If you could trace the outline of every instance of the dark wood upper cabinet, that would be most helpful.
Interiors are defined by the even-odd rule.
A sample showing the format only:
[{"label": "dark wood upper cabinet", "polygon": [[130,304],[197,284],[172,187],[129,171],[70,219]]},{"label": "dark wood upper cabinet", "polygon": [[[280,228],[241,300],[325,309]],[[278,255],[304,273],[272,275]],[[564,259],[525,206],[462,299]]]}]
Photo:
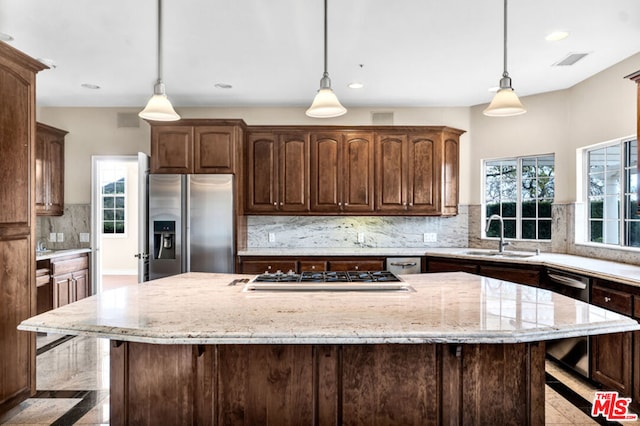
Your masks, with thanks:
[{"label": "dark wood upper cabinet", "polygon": [[153,126],[151,129],[151,163],[150,167],[151,173],[182,174],[189,174],[193,172],[193,126],[165,126],[159,127]]},{"label": "dark wood upper cabinet", "polygon": [[374,211],[374,186],[373,133],[369,132],[336,132],[311,134],[311,151],[310,158],[311,186],[310,190],[311,200],[311,211],[333,213],[350,212],[365,213]]},{"label": "dark wood upper cabinet", "polygon": [[36,206],[36,214],[42,216],[58,216],[63,215],[64,205],[64,168],[65,136],[68,132],[37,122],[36,129],[36,182],[35,186]]},{"label": "dark wood upper cabinet", "polygon": [[186,119],[173,122],[150,122],[151,128],[151,157],[150,172],[154,174],[217,174],[236,173],[236,166],[238,155],[237,146],[243,135],[242,130],[243,122],[240,120]]},{"label": "dark wood upper cabinet", "polygon": [[233,173],[236,154],[236,130],[235,126],[199,126],[194,128],[194,173],[199,174],[218,174]]},{"label": "dark wood upper cabinet", "polygon": [[309,140],[308,134],[304,132],[289,132],[285,133],[269,132],[248,133],[246,150],[247,154],[246,180],[247,188],[245,199],[245,211],[251,213],[305,212],[309,210],[308,160]]}]

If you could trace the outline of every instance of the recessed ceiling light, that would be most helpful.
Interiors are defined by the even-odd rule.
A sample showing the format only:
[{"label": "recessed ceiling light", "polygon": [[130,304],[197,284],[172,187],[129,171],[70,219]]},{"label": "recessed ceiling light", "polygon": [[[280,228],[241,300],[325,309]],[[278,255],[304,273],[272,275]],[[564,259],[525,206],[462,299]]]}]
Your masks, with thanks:
[{"label": "recessed ceiling light", "polygon": [[9,42],[15,40],[13,39],[15,38],[10,35],[5,33],[1,33],[0,31],[0,40],[5,42]]},{"label": "recessed ceiling light", "polygon": [[217,83],[213,86],[219,89],[231,89],[233,86],[231,84],[223,83]]},{"label": "recessed ceiling light", "polygon": [[348,85],[348,87],[352,89],[360,89],[364,87],[364,84],[360,82],[353,82]]},{"label": "recessed ceiling light", "polygon": [[82,83],[81,86],[83,88],[94,90],[95,90],[102,88],[98,85],[87,83]]},{"label": "recessed ceiling light", "polygon": [[54,60],[47,58],[36,58],[37,60],[47,66],[51,69],[55,69],[57,66]]},{"label": "recessed ceiling light", "polygon": [[564,39],[568,37],[569,33],[565,31],[554,31],[546,36],[545,39],[547,41],[559,41]]}]

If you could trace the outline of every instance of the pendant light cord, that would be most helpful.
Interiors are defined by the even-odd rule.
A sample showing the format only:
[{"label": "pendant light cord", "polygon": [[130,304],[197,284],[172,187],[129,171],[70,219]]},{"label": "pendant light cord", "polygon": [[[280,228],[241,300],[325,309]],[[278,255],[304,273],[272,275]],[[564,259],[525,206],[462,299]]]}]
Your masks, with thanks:
[{"label": "pendant light cord", "polygon": [[504,7],[503,11],[504,15],[503,20],[503,28],[504,32],[503,37],[503,77],[508,77],[507,66],[507,0],[504,0]]},{"label": "pendant light cord", "polygon": [[158,83],[162,83],[162,70],[163,72],[162,65],[162,0],[158,0],[158,9],[157,14],[158,20],[157,25],[158,23],[157,40],[157,59],[158,57],[157,71]]},{"label": "pendant light cord", "polygon": [[328,53],[327,55],[328,48],[327,25],[328,20],[327,19],[327,4],[328,0],[324,0],[324,76],[328,76]]}]

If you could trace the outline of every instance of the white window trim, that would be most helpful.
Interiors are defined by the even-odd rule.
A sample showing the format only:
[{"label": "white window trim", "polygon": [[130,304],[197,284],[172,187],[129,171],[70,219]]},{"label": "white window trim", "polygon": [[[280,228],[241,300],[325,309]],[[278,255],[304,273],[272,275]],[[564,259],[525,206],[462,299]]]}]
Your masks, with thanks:
[{"label": "white window trim", "polygon": [[[555,153],[546,153],[544,154],[539,154],[519,156],[490,158],[481,160],[481,192],[482,196],[481,209],[481,230],[480,239],[490,241],[498,241],[500,237],[488,237],[486,234],[486,224],[487,220],[486,211],[486,178],[485,167],[487,162],[511,160],[516,160],[518,179],[521,179],[522,168],[521,164],[523,159],[550,156],[554,157],[554,169],[555,167]],[[522,238],[522,219],[521,206],[522,200],[521,185],[517,185],[517,202],[520,207],[516,209],[516,214],[515,219],[517,224],[516,229],[516,238],[504,238],[513,241],[539,243],[550,243],[553,239],[553,232],[550,239],[526,239]],[[536,215],[536,220],[540,219]],[[549,219],[553,222],[553,217]],[[513,218],[507,218],[509,221]],[[555,185],[554,192],[555,194]]]},{"label": "white window trim", "polygon": [[[577,181],[580,183],[576,185],[577,194],[576,198],[581,206],[582,217],[576,214],[574,229],[582,229],[581,233],[575,232],[574,244],[578,246],[591,247],[601,249],[612,249],[636,253],[640,253],[640,248],[618,244],[601,243],[590,241],[589,200],[589,185],[587,181],[589,173],[588,155],[589,151],[604,148],[608,146],[621,145],[625,142],[629,141],[636,140],[640,143],[640,139],[636,134],[610,140],[587,146],[577,149],[577,160],[578,166]],[[620,221],[625,221],[624,210],[624,203],[620,203]],[[619,241],[624,241],[623,229],[620,226],[619,233]],[[621,172],[624,173],[625,165],[621,161]],[[624,197],[625,193],[621,187],[621,197]]]}]

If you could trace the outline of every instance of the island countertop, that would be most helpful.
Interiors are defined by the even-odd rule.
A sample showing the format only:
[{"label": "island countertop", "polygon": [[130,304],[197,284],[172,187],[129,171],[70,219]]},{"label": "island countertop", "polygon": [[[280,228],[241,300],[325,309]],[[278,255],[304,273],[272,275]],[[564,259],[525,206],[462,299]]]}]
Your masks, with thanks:
[{"label": "island countertop", "polygon": [[518,343],[637,330],[640,326],[635,320],[546,290],[464,273],[438,273],[401,276],[415,291],[397,292],[306,291],[244,292],[244,284],[229,285],[233,280],[252,278],[248,275],[188,273],[108,291],[25,320],[18,326],[20,330],[91,336],[125,341],[163,344],[326,344],[429,343]]}]

